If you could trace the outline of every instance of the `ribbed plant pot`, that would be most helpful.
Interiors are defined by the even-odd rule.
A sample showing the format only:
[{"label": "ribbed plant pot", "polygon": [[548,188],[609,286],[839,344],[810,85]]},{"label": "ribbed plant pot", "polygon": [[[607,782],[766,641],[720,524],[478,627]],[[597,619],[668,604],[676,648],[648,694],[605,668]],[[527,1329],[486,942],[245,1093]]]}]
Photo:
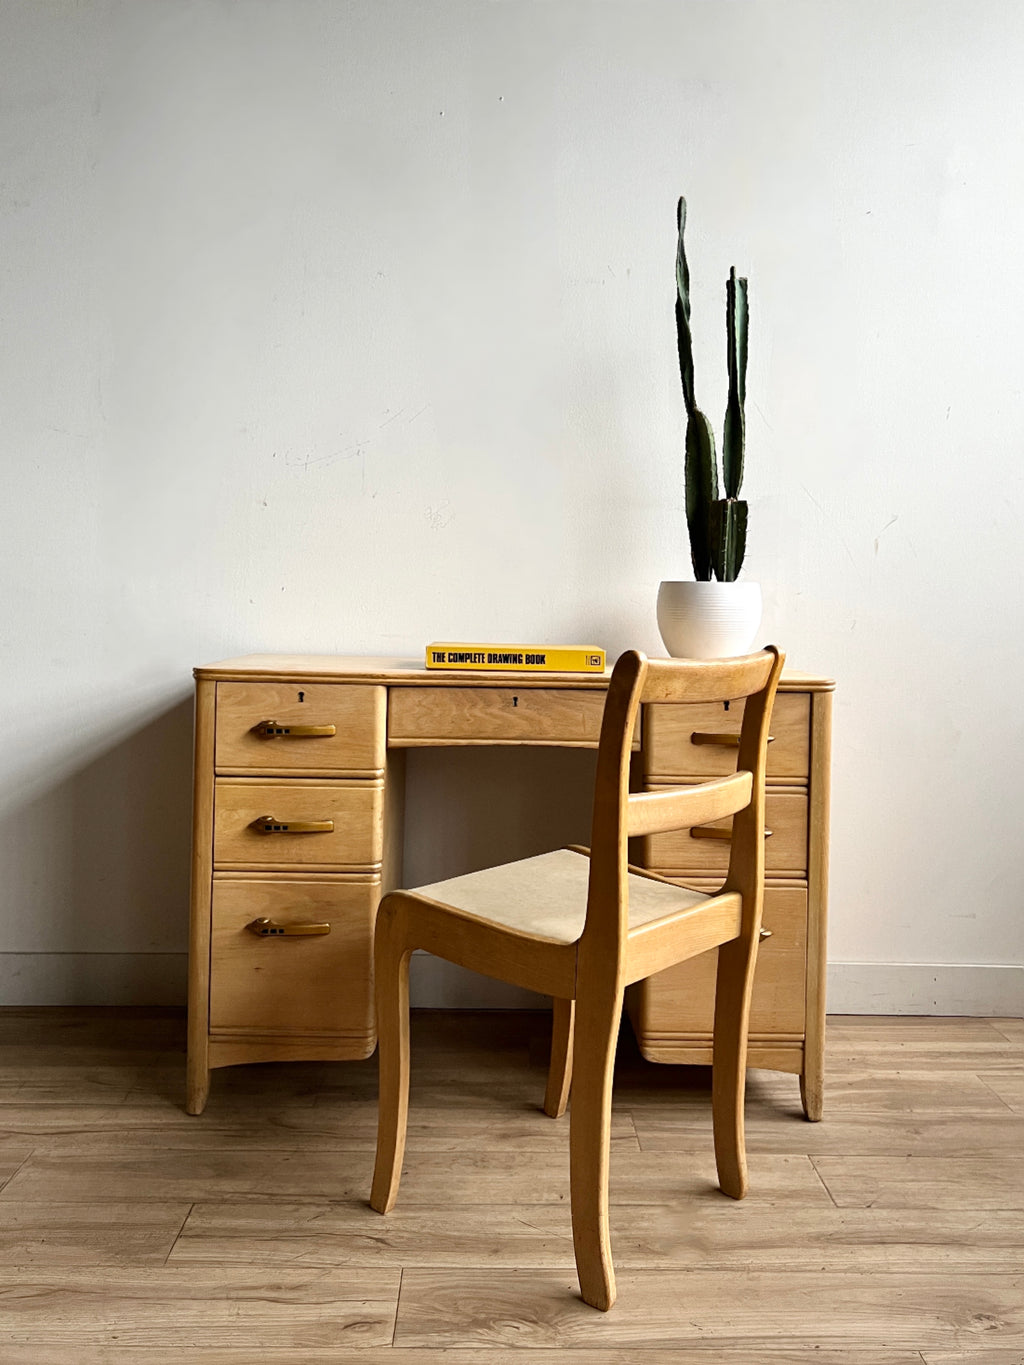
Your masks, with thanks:
[{"label": "ribbed plant pot", "polygon": [[663,581],[660,585],[657,604],[658,625],[665,646],[671,656],[703,660],[736,657],[750,652],[760,625],[762,608],[760,584],[742,580],[734,582],[702,581]]}]

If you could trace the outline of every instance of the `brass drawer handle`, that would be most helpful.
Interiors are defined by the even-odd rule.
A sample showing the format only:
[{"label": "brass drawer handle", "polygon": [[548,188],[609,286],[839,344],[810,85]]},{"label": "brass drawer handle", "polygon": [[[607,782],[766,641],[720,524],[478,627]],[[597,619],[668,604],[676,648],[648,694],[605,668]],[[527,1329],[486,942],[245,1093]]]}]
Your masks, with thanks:
[{"label": "brass drawer handle", "polygon": [[255,733],[264,737],[331,737],[336,735],[336,725],[306,725],[282,724],[273,720],[266,720],[261,722],[254,727]]},{"label": "brass drawer handle", "polygon": [[[697,839],[706,839],[724,841],[731,841],[733,830],[706,826],[697,826],[690,829],[690,837]],[[766,829],[763,834],[766,839],[773,836],[773,831]]]},{"label": "brass drawer handle", "polygon": [[279,936],[314,936],[330,934],[331,929],[330,923],[307,923],[281,924],[268,917],[258,917],[245,926],[248,931],[260,937]]},{"label": "brass drawer handle", "polygon": [[759,932],[759,937],[762,941],[768,938],[772,937],[772,932],[770,929],[762,927]]},{"label": "brass drawer handle", "polygon": [[334,831],[334,820],[317,821],[299,820],[287,821],[277,820],[274,816],[267,815],[259,817],[253,822],[252,827],[261,833],[267,834],[286,833],[330,833]]},{"label": "brass drawer handle", "polygon": [[[740,734],[736,732],[693,732],[690,738],[693,745],[710,745],[734,748],[739,748]],[[776,738],[769,734],[767,742],[772,743]]]}]

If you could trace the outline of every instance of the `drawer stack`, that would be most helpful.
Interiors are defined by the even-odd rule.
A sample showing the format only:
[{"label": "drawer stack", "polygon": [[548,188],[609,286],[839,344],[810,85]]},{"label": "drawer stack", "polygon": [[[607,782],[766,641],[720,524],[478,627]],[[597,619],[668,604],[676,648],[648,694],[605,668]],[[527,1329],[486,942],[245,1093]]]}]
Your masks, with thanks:
[{"label": "drawer stack", "polygon": [[372,987],[372,930],[381,891],[384,827],[386,687],[360,684],[218,681],[215,687],[208,1013],[210,1065],[293,1057],[347,1059],[368,1057],[375,1046]]},{"label": "drawer stack", "polygon": [[[802,1073],[808,1019],[809,823],[812,694],[808,692],[780,692],[775,703],[767,766],[764,928],[770,933],[761,942],[751,1010],[749,1064]],[[630,988],[627,1006],[643,1055],[654,1062],[710,1063],[717,951],[678,965]],[[644,712],[643,786],[646,791],[705,780],[735,771],[743,702],[726,705],[651,705]],[[729,863],[729,819],[703,828],[653,836],[640,841],[639,862],[655,872],[707,892],[720,888]]]}]

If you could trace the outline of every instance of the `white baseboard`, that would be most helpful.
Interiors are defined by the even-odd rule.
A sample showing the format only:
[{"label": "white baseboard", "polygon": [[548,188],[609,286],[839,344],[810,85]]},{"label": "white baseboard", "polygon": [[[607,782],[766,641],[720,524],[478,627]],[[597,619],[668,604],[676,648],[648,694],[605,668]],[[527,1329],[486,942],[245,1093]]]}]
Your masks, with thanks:
[{"label": "white baseboard", "polygon": [[831,962],[827,969],[827,1010],[831,1014],[964,1016],[981,1017],[1024,1017],[1024,966],[983,964],[852,963]]},{"label": "white baseboard", "polygon": [[[978,964],[836,963],[829,964],[827,1008],[831,1014],[900,1015],[954,1015],[984,1017],[1024,1017],[1024,967]],[[184,1005],[186,997],[187,956],[183,953],[0,953],[0,1006],[53,1006]],[[473,974],[439,959],[417,953],[412,962],[410,993],[413,1006],[433,1008],[528,1008],[546,1005],[544,997]]]},{"label": "white baseboard", "polygon": [[0,953],[0,1006],[171,1006],[186,1004],[187,954],[181,953]]}]

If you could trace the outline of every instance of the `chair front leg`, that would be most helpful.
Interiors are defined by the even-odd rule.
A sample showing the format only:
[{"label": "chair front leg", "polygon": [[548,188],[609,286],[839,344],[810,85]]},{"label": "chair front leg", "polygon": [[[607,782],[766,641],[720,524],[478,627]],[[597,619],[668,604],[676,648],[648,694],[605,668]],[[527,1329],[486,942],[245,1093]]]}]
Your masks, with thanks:
[{"label": "chair front leg", "polygon": [[543,1108],[546,1114],[554,1118],[561,1117],[566,1110],[572,1078],[575,1001],[553,998],[552,1038],[549,1071]]},{"label": "chair front leg", "polygon": [[379,1046],[379,1092],[377,1149],[370,1201],[371,1207],[383,1215],[390,1211],[397,1197],[406,1138],[409,1086],[409,963],[412,949],[407,942],[407,915],[398,898],[389,896],[382,901],[377,918],[374,952],[376,1009]]},{"label": "chair front leg", "polygon": [[744,1109],[749,1016],[757,949],[757,936],[741,937],[719,946],[714,1023],[712,1097],[714,1142],[720,1188],[733,1199],[741,1199],[747,1194],[748,1178],[745,1145]]},{"label": "chair front leg", "polygon": [[571,1211],[575,1254],[582,1298],[590,1305],[607,1312],[615,1301],[616,1291],[609,1232],[608,1189],[612,1086],[616,1045],[622,1008],[622,989],[603,993],[582,982],[576,999],[574,1061],[570,1123],[570,1167]]}]

